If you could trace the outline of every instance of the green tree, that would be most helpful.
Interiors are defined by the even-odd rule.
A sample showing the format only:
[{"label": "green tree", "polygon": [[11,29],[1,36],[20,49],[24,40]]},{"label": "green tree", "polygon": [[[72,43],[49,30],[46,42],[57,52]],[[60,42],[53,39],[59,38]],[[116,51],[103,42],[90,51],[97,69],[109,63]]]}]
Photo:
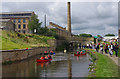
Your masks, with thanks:
[{"label": "green tree", "polygon": [[44,27],[40,27],[37,33],[41,35],[46,35],[48,31],[48,29]]},{"label": "green tree", "polygon": [[107,34],[104,36],[116,36],[113,34]]},{"label": "green tree", "polygon": [[97,35],[97,37],[103,37],[101,35]]},{"label": "green tree", "polygon": [[82,34],[77,35],[80,37],[92,37],[92,35],[91,34],[87,34],[84,33]]},{"label": "green tree", "polygon": [[39,23],[39,21],[38,17],[35,13],[34,15],[32,15],[28,24],[28,27],[32,33],[34,33],[34,29],[36,29],[37,32],[40,27],[42,23],[43,22]]}]

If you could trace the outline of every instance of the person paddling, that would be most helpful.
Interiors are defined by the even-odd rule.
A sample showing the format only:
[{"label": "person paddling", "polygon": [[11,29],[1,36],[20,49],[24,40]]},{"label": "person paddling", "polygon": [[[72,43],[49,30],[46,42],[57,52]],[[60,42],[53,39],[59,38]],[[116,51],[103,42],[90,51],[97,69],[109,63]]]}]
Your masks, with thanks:
[{"label": "person paddling", "polygon": [[41,58],[39,59],[44,60],[45,58],[45,56],[41,56]]},{"label": "person paddling", "polygon": [[44,53],[47,53],[47,51],[44,51]]},{"label": "person paddling", "polygon": [[46,57],[45,55],[45,59],[48,59],[47,55]]},{"label": "person paddling", "polygon": [[81,50],[80,54],[84,53],[82,52]]},{"label": "person paddling", "polygon": [[48,54],[48,59],[52,59],[53,58],[49,55]]},{"label": "person paddling", "polygon": [[52,49],[50,52],[51,53],[53,53]]}]

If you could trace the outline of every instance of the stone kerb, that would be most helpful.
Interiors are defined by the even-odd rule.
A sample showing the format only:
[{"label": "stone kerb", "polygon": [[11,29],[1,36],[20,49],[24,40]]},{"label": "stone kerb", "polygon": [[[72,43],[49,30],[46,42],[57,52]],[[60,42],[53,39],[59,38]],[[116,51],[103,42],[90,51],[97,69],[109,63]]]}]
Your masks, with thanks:
[{"label": "stone kerb", "polygon": [[42,53],[47,50],[48,52],[48,50],[52,50],[55,48],[53,47],[39,47],[37,48],[25,49],[11,50],[4,50],[0,51],[2,54],[2,62],[9,61],[14,61],[23,60],[28,58],[39,54]]}]

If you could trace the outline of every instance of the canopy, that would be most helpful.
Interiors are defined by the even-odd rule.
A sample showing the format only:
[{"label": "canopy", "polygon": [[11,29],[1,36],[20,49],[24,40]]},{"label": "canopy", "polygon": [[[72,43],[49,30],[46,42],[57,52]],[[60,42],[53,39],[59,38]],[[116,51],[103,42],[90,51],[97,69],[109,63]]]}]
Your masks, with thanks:
[{"label": "canopy", "polygon": [[96,36],[94,36],[94,38],[99,38]]}]

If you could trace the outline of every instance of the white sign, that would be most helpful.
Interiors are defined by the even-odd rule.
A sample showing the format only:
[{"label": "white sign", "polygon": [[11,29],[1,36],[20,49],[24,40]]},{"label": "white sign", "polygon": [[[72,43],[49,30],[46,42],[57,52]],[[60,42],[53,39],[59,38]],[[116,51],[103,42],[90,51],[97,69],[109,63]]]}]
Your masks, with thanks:
[{"label": "white sign", "polygon": [[36,33],[36,29],[34,29],[34,33]]}]

